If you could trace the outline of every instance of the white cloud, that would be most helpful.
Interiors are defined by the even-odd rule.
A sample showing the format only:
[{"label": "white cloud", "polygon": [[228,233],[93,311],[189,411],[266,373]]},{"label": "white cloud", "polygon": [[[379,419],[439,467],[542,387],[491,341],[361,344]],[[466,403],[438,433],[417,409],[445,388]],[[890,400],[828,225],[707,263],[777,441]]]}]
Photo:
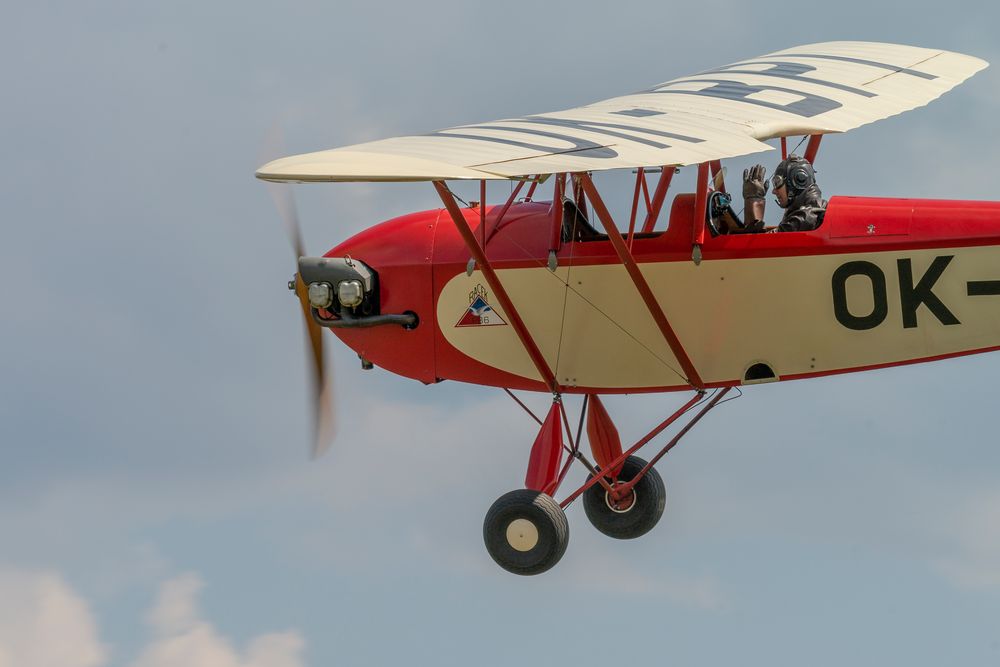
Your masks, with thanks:
[{"label": "white cloud", "polygon": [[94,667],[104,664],[107,652],[98,640],[96,624],[86,602],[74,593],[60,576],[56,573],[0,569],[0,667]]},{"label": "white cloud", "polygon": [[[107,664],[108,652],[99,640],[96,622],[86,602],[56,573],[0,568],[0,667],[101,667]],[[156,601],[147,617],[154,638],[131,665],[137,667],[302,667],[303,638],[295,631],[264,634],[250,640],[244,651],[240,651],[216,631],[212,624],[201,618],[197,597],[204,584],[196,575],[188,573],[163,582]]]},{"label": "white cloud", "polygon": [[147,620],[158,636],[168,636],[182,634],[190,631],[198,625],[197,596],[203,586],[203,582],[194,573],[184,573],[162,584],[157,601],[149,613]]},{"label": "white cloud", "polygon": [[153,642],[134,663],[134,667],[299,667],[303,664],[299,656],[303,647],[303,640],[294,632],[263,635],[253,640],[243,656],[225,639],[219,636],[208,623],[200,623],[186,632],[161,638]]},{"label": "white cloud", "polygon": [[263,635],[254,639],[248,647],[245,667],[298,667],[303,664],[298,657],[304,646],[304,642],[298,634],[293,632],[286,632]]},{"label": "white cloud", "polygon": [[220,635],[211,624],[200,618],[197,597],[204,584],[195,574],[185,573],[165,582],[161,586],[158,597],[147,618],[154,635],[153,640],[133,663],[132,667],[298,667],[303,666],[300,656],[305,642],[297,632],[292,631],[262,635],[253,639],[242,654],[230,641]]}]

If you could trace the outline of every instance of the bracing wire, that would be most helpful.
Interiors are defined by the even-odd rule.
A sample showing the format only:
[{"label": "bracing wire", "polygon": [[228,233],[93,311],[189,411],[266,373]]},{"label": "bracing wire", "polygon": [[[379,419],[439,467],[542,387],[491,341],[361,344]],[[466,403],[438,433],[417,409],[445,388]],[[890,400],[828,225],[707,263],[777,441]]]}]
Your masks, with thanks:
[{"label": "bracing wire", "polygon": [[511,390],[507,388],[502,389],[529,415],[541,426],[543,424],[542,420],[535,415],[517,396],[513,394]]},{"label": "bracing wire", "polygon": [[[466,206],[466,208],[471,208],[468,202],[463,199],[452,190],[448,186],[445,182],[445,187],[452,196]],[[481,201],[481,205],[483,204]]]},{"label": "bracing wire", "polygon": [[[564,281],[555,274],[546,270],[548,274],[562,283],[578,297],[639,346],[674,374],[687,385],[688,381],[687,377],[679,371],[625,328],[609,315],[571,285],[568,279]],[[520,249],[526,258],[539,267],[547,268],[545,262],[540,260],[511,237],[509,241]]]},{"label": "bracing wire", "polygon": [[728,398],[722,400],[715,406],[717,407],[727,402],[735,400],[742,397],[744,395],[742,391],[737,385],[732,388],[735,389],[737,394]]},{"label": "bracing wire", "polygon": [[803,135],[802,139],[799,142],[795,147],[789,154],[790,155],[794,154],[805,140],[807,139],[809,135]]},{"label": "bracing wire", "polygon": [[[574,216],[570,238],[570,251],[568,259],[562,310],[559,340],[558,339],[556,362],[554,371],[558,379],[558,374],[566,322],[566,315],[572,268],[572,263],[575,246],[573,242],[576,237],[576,228],[578,217],[574,212]],[[576,185],[574,182],[574,197],[576,194]],[[557,205],[563,206],[562,200]]]}]

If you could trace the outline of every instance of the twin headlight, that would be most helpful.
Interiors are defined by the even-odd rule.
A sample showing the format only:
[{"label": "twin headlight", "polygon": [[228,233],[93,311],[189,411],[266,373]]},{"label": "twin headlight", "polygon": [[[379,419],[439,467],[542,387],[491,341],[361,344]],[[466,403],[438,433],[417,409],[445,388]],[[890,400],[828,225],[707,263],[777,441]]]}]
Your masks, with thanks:
[{"label": "twin headlight", "polygon": [[[356,307],[362,304],[365,294],[364,286],[360,280],[342,280],[337,285],[336,294],[340,305],[346,307]],[[318,309],[322,308],[327,309],[333,305],[333,287],[327,282],[313,282],[308,287],[308,297],[311,306]]]},{"label": "twin headlight", "polygon": [[337,297],[341,306],[350,307],[355,307],[360,305],[364,301],[365,292],[363,284],[358,280],[343,280],[337,284]]},{"label": "twin headlight", "polygon": [[307,285],[308,299],[311,307],[318,309],[338,310],[342,308],[360,309],[365,315],[377,313],[377,278],[374,272],[362,262],[348,258],[320,258],[302,257],[299,261],[300,274]]},{"label": "twin headlight", "polygon": [[333,293],[332,286],[327,283],[311,283],[308,287],[308,298],[310,305],[314,308],[329,308],[333,303]]}]

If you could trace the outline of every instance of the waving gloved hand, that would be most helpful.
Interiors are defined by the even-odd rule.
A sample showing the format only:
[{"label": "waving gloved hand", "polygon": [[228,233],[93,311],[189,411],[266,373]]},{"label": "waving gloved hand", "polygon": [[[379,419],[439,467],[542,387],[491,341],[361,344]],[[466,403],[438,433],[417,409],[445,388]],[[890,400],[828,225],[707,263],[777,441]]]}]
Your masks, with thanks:
[{"label": "waving gloved hand", "polygon": [[763,200],[767,192],[769,185],[766,179],[766,171],[764,165],[758,164],[748,169],[744,170],[743,177],[743,195],[744,199],[759,199]]}]

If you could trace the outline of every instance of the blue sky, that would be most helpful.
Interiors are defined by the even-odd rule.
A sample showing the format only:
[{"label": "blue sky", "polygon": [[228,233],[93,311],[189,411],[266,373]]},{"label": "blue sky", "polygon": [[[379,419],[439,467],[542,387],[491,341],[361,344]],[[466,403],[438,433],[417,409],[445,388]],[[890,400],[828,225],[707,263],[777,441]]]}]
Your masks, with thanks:
[{"label": "blue sky", "polygon": [[[504,5],[434,2],[396,4],[302,2],[289,7],[223,3],[24,3],[6,8],[0,38],[3,126],[0,371],[0,666],[245,667],[415,664],[606,663],[623,655],[672,664],[995,664],[1000,658],[1000,448],[996,448],[995,354],[823,380],[756,387],[711,415],[659,466],[669,490],[667,513],[655,531],[637,542],[616,543],[591,530],[579,506],[570,507],[571,545],[559,567],[541,577],[519,579],[497,569],[481,545],[481,519],[495,498],[521,483],[534,425],[499,391],[447,383],[429,388],[379,371],[363,372],[347,348],[334,347],[340,434],[331,453],[309,462],[304,355],[297,305],[284,288],[294,264],[265,187],[253,179],[270,127],[281,124],[291,153],[465,123],[570,107],[779,48],[831,39],[868,39],[950,49],[1000,63],[993,8],[909,2],[901,8],[850,2],[803,10],[740,2]],[[1000,110],[1000,71],[994,65],[929,107],[825,140],[818,163],[823,193],[995,199],[994,120]],[[425,184],[297,186],[307,245],[316,254],[380,220],[437,205],[434,190]],[[669,396],[613,397],[606,402],[625,436],[638,437],[683,399]],[[626,175],[599,180],[621,212],[628,205]]]}]

